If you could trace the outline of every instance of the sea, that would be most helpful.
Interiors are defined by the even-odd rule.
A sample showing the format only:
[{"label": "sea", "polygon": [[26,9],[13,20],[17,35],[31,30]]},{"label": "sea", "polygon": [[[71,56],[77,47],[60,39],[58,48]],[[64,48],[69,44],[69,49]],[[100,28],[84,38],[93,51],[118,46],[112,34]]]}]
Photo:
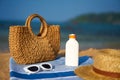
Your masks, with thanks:
[{"label": "sea", "polygon": [[[77,41],[78,41],[80,46],[80,50],[85,50],[90,48],[101,49],[105,48],[120,49],[120,24],[106,23],[97,23],[91,22],[93,23],[89,22],[83,23],[79,22],[75,23],[77,22],[48,22],[49,25],[60,25],[60,32],[61,40],[60,38],[61,45],[60,49],[65,49],[65,45],[68,39],[68,35],[71,34],[76,34],[77,36]],[[9,34],[9,30],[10,26],[19,25],[23,26],[24,24],[25,26],[25,21],[0,21],[0,52],[9,52],[9,39],[8,41]],[[41,27],[40,28],[41,23],[37,22],[31,22],[31,26],[34,33],[35,34],[37,35],[38,34]]]}]

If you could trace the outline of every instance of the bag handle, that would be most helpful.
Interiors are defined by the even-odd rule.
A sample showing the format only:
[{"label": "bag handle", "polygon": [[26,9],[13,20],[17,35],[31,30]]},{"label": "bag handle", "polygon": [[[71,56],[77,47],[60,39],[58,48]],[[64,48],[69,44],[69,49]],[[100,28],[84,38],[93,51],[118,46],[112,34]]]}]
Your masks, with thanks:
[{"label": "bag handle", "polygon": [[30,24],[34,17],[35,19],[36,17],[39,18],[40,22],[41,20],[41,24],[40,33],[38,33],[38,36],[41,38],[45,37],[47,33],[47,27],[48,29],[47,24],[44,18],[37,14],[33,14],[29,16],[26,21],[25,26],[28,26],[26,27],[30,28],[31,33],[35,35],[32,31],[31,24]]}]

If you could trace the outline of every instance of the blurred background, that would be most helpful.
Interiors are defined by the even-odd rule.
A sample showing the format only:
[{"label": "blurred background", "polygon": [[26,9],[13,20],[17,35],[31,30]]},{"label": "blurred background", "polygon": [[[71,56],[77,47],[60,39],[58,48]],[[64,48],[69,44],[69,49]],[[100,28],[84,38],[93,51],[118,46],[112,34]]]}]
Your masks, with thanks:
[{"label": "blurred background", "polygon": [[[99,49],[104,48],[112,48],[119,49],[120,47],[120,0],[0,0],[0,52],[8,52],[9,50],[8,40],[9,32],[9,27],[12,25],[24,25],[27,17],[30,15],[35,13],[40,15],[46,20],[48,24],[52,24],[57,25],[57,24],[61,26],[61,49],[65,49],[65,44],[68,39],[68,35],[72,33],[74,33],[77,35],[77,39],[80,45],[80,50],[82,50],[90,48],[95,48]],[[32,28],[35,34],[38,34],[41,23],[40,23],[39,19],[35,18],[37,19],[33,19],[31,23]]]}]

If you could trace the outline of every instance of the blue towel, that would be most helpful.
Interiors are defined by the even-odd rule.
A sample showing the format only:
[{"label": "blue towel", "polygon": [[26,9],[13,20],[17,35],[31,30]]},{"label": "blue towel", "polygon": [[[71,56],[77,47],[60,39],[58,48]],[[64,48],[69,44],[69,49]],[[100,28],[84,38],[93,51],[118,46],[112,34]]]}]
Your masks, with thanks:
[{"label": "blue towel", "polygon": [[[28,74],[22,69],[26,66],[29,66],[27,65],[22,65],[15,63],[15,62],[11,56],[10,61],[10,80],[83,80],[81,79],[74,74],[74,70],[76,67],[65,66],[65,57],[61,57],[56,59],[56,60],[51,61],[47,61],[50,63],[54,66],[53,70],[49,71],[41,71],[37,73],[33,74]],[[88,65],[93,63],[93,60],[87,56],[82,56],[84,57],[79,57],[79,66]],[[37,65],[41,64],[39,63],[35,64]]]}]

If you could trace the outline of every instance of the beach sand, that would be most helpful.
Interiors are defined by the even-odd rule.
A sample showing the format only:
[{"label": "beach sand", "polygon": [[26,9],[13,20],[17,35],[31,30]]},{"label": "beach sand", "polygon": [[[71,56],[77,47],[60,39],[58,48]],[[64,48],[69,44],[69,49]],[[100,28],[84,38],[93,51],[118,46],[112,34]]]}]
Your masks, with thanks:
[{"label": "beach sand", "polygon": [[[8,53],[0,53],[0,80],[9,80],[9,62],[10,54]],[[86,50],[80,51],[79,55],[82,56],[86,55],[91,56],[92,56],[97,53],[98,50],[97,49],[93,49],[91,48]],[[65,54],[65,50],[60,50],[59,53],[60,56],[64,56]]]},{"label": "beach sand", "polygon": [[8,53],[0,53],[0,80],[9,80],[9,62],[10,54]]}]

